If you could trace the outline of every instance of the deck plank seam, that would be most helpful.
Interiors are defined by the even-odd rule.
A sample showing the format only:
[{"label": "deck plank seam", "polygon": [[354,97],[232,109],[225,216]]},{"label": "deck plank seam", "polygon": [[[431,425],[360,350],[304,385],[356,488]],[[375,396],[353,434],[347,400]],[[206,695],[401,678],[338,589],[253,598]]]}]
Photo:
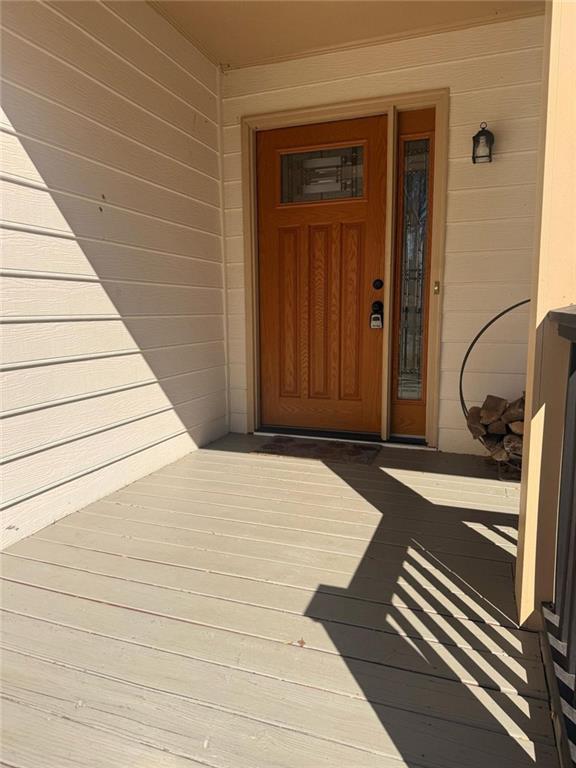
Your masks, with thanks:
[{"label": "deck plank seam", "polygon": [[[324,483],[320,481],[320,474],[316,480],[301,478],[310,473],[293,473],[299,477],[292,478],[263,474],[259,471],[251,476],[261,480],[275,481],[281,484],[291,484],[309,486],[319,486],[329,488],[346,488],[359,491],[373,491],[398,495],[403,495],[402,491],[389,488],[400,482],[411,490],[419,489],[460,491],[469,493],[476,492],[484,494],[488,497],[497,497],[508,498],[505,488],[500,489],[490,485],[474,488],[462,482],[458,483],[454,481],[438,482],[421,480],[408,485],[402,479],[389,477],[385,475],[380,478],[376,473],[369,478],[372,482],[363,481],[358,483],[359,478],[349,475],[343,476],[334,474],[333,480],[327,476]],[[246,472],[240,469],[230,468],[226,471],[207,469],[199,462],[191,462],[188,470],[178,470],[171,465],[159,471],[156,477],[170,477],[186,479],[210,480],[216,477],[235,478],[246,477]],[[215,477],[202,477],[199,473],[209,473]]]},{"label": "deck plank seam", "polygon": [[[104,515],[100,513],[91,511],[87,508],[82,514],[104,519],[125,520],[145,526],[180,531],[184,530],[193,533],[198,533],[224,539],[229,539],[252,542],[263,544],[276,544],[283,547],[346,557],[357,560],[358,554],[296,544],[266,539],[260,539],[249,536],[241,536],[212,531],[208,532],[201,529],[185,528],[181,526],[169,525],[129,518],[123,518],[112,515]],[[434,550],[423,545],[412,537],[412,542],[406,545],[387,542],[382,546],[403,550],[414,548],[433,555]],[[466,558],[486,562],[492,562],[507,565],[507,558],[489,558],[467,553]],[[84,530],[95,530],[92,528],[86,527],[64,518],[57,524],[65,527],[78,528]],[[460,556],[458,552],[443,552],[444,555]],[[196,549],[200,548],[189,544],[177,544],[181,546]],[[145,540],[162,541],[155,539],[145,539],[141,537],[133,537]],[[374,556],[368,556],[369,559],[377,560]]]},{"label": "deck plank seam", "polygon": [[[327,531],[308,528],[300,528],[296,526],[280,525],[267,522],[258,522],[213,514],[203,514],[201,510],[193,510],[195,511],[171,509],[150,504],[136,503],[132,501],[114,498],[109,501],[95,502],[99,505],[105,503],[141,509],[160,510],[167,513],[184,514],[192,518],[197,517],[236,523],[240,524],[276,528],[282,530],[288,530],[300,533],[311,533],[364,542],[387,543],[386,539],[369,535],[365,538]],[[442,537],[451,541],[467,541],[467,537],[463,535],[461,537],[455,536],[447,536],[443,533]],[[366,524],[350,522],[342,523],[346,525],[361,525],[372,529],[373,534],[376,532],[373,527]],[[386,531],[397,533],[405,533],[404,529],[398,528],[396,529],[387,527]],[[266,510],[263,514],[267,513],[271,515],[286,514],[272,510]],[[516,550],[515,544],[510,541],[510,549]],[[470,530],[480,532],[480,529],[471,527]],[[305,516],[301,515],[302,521],[306,520]],[[90,510],[92,506],[85,509]],[[109,516],[116,517],[114,514]],[[251,510],[256,512],[260,510]]]},{"label": "deck plank seam", "polygon": [[[82,546],[78,544],[62,543],[36,536],[37,540],[60,546],[107,555],[129,559],[141,562],[189,570],[200,573],[210,573],[220,576],[253,582],[265,585],[271,585],[277,587],[302,591],[313,594],[318,593],[333,597],[341,597],[336,586],[332,592],[326,585],[321,585],[318,589],[267,579],[267,580],[235,573],[224,570],[207,569],[189,564],[174,563],[131,555],[127,556],[119,555],[112,551]],[[381,601],[358,594],[352,593],[345,598],[371,605],[397,607],[393,603]],[[476,624],[518,629],[517,624],[501,624],[494,622],[489,622],[476,617],[463,615],[462,617]],[[449,612],[431,611],[418,607],[412,607],[407,604],[401,606],[414,612],[431,613],[441,616],[460,618],[459,615]],[[35,558],[18,555],[20,557],[40,562],[45,562]],[[537,632],[525,629],[521,630],[530,634],[537,634]]]},{"label": "deck plank seam", "polygon": [[[322,622],[325,627],[335,625],[397,637],[403,637],[435,646],[454,647],[511,659],[540,658],[538,654],[531,654],[524,648],[507,650],[490,648],[479,642],[476,646],[470,643],[445,640],[431,639],[421,634],[400,633],[391,626],[387,628],[318,616],[307,615],[275,607],[207,593],[164,586],[68,566],[55,566],[51,563],[45,563],[54,567],[59,567],[108,579],[129,584],[137,584],[157,590],[166,589],[184,595],[189,594],[204,599],[247,606],[259,610]],[[82,599],[172,620],[233,632],[240,632],[231,628],[184,618],[174,613],[166,613],[140,608],[124,603],[96,598],[70,591],[12,577],[3,576],[2,580],[67,596]],[[489,635],[494,627],[509,632],[520,641],[525,631],[484,623],[485,632]],[[411,614],[418,615],[418,611],[390,606],[389,613]],[[455,626],[449,628],[454,632],[470,632],[459,619],[453,619]],[[511,641],[496,633],[494,641],[506,645],[512,645]],[[251,634],[247,635],[274,642],[284,642],[264,635]],[[447,617],[431,611],[422,613],[428,616],[439,616],[449,624]],[[535,634],[526,632],[527,639]]]},{"label": "deck plank seam", "polygon": [[[116,492],[108,497],[111,503],[116,503],[116,497],[128,493],[133,493],[150,497],[151,498],[161,498],[170,501],[195,501],[199,503],[228,508],[235,505],[229,503],[225,503],[221,501],[205,501],[201,499],[189,499],[176,496],[171,497],[166,495],[166,493],[151,493],[145,478],[138,482],[138,487],[134,488],[136,483],[126,487],[121,490]],[[394,519],[398,518],[417,521],[427,520],[431,516],[426,514],[422,515],[411,516],[409,512],[406,514],[396,512],[394,507],[392,510],[385,512],[388,516]],[[371,509],[355,510],[349,510],[345,508],[338,508],[338,512],[344,513],[349,512],[353,515],[374,515],[375,521],[382,520],[383,512]],[[271,510],[266,506],[260,507],[256,506],[254,507],[242,506],[237,509],[262,512],[268,512],[282,514],[289,514],[297,516],[299,513],[295,511],[287,512],[280,510]],[[373,523],[362,523],[353,519],[347,520],[327,517],[322,517],[317,519],[333,522],[370,526]],[[325,507],[320,505],[308,504],[316,509],[324,509],[334,512],[334,508],[329,506]],[[277,499],[276,503],[280,504],[293,503]],[[499,514],[503,516],[509,513],[500,513],[486,512],[487,515]],[[455,508],[446,508],[447,512],[456,512]],[[476,513],[482,515],[482,510],[470,510]],[[456,524],[450,520],[443,524],[454,525]],[[509,514],[516,520],[518,516],[514,513]],[[145,489],[141,490],[140,485],[144,485]],[[270,500],[262,499],[263,503]],[[481,525],[486,523],[476,522]],[[517,530],[516,525],[513,530]],[[173,490],[182,490],[176,488]]]},{"label": "deck plank seam", "polygon": [[[274,725],[283,729],[284,724],[279,721],[268,721],[233,708],[216,705],[202,699],[154,686],[150,686],[124,678],[81,667],[60,661],[41,654],[35,654],[24,652],[0,642],[0,646],[12,653],[44,662],[92,676],[99,677],[137,688],[151,691],[187,701],[191,701],[199,706],[232,714],[261,723]],[[388,710],[406,712],[446,723],[457,723],[481,732],[503,734],[499,732],[467,722],[445,718],[428,713],[424,713],[403,707],[397,707],[334,690],[318,688],[313,686],[260,673],[249,672],[290,686],[297,686],[321,691],[333,695],[358,701],[368,701]],[[200,659],[201,662],[231,669],[237,669],[243,673],[247,670]],[[505,694],[519,697],[540,704],[541,699],[518,694]],[[541,740],[527,737],[518,741],[527,741],[531,743],[549,743]],[[103,637],[123,643],[127,641],[99,634],[98,637]],[[301,731],[288,727],[288,730],[305,733],[307,731]],[[336,742],[351,746],[348,742]],[[76,631],[84,632],[84,630],[72,628]]]},{"label": "deck plank seam", "polygon": [[[214,483],[210,484],[208,489],[175,483],[162,483],[162,477],[151,478],[149,476],[127,487],[132,487],[147,480],[149,484],[163,488],[171,488],[192,491],[201,491],[207,493],[220,493],[224,495],[252,498],[262,498],[263,500],[280,501],[285,500],[280,496],[271,496],[250,494],[245,491],[251,488],[257,488],[266,491],[273,492],[268,486],[259,486],[255,484],[247,485],[238,484],[239,490],[229,490],[218,487],[216,491],[212,490]],[[458,508],[452,505],[453,499],[427,499],[419,496],[418,502],[424,506],[439,506],[451,509],[472,509],[482,512],[491,513],[516,514],[516,505],[484,505],[479,511],[476,505],[467,507],[473,502],[459,501]],[[320,499],[326,499],[325,504],[315,500],[305,502],[311,505],[332,508],[327,500],[332,499],[342,501],[364,501],[367,509],[372,508],[376,514],[382,514],[359,493],[357,499],[339,494],[333,495],[293,491],[292,494],[296,496],[300,495],[316,497]],[[405,493],[387,493],[382,495],[389,497],[403,499],[406,504]],[[352,512],[359,511],[352,507],[338,507]],[[436,501],[449,501],[451,504],[437,504]],[[177,478],[183,480],[188,478]],[[234,483],[227,483],[228,486]],[[210,480],[206,480],[207,485]]]},{"label": "deck plank seam", "polygon": [[[76,599],[82,600],[123,610],[131,611],[148,616],[153,616],[194,626],[202,627],[278,644],[292,646],[299,645],[298,641],[289,642],[263,634],[253,633],[227,626],[189,619],[180,616],[134,606],[128,604],[67,591],[3,576],[0,580]],[[405,638],[431,647],[456,648],[489,657],[496,656],[511,659],[526,660],[526,656],[512,656],[508,654],[499,654],[493,650],[475,648],[469,645],[462,645],[392,632],[329,620],[322,620],[323,625],[336,624],[342,626],[348,626],[397,638]],[[335,655],[385,667],[392,666],[381,661],[376,661],[362,657],[335,653],[324,648],[316,647],[308,643],[305,647],[306,650]],[[257,605],[252,606],[260,610],[275,612],[275,609]],[[277,611],[291,616],[298,615],[282,611]],[[209,597],[213,600],[224,600],[221,598]]]},{"label": "deck plank seam", "polygon": [[[301,647],[297,641],[289,643],[282,640],[252,634],[229,628],[218,627],[200,622],[185,621],[160,614],[127,607],[106,601],[72,595],[66,595],[78,599],[83,599],[93,603],[161,618],[207,628],[244,637],[251,637],[267,643],[271,643],[304,651],[329,655],[338,658],[343,658],[380,668],[390,668],[408,673],[420,675],[424,678],[430,678],[460,682],[470,688],[478,688],[488,691],[499,691],[505,693],[513,693],[524,698],[546,700],[546,691],[539,692],[533,688],[530,692],[520,693],[512,684],[506,687],[483,684],[477,680],[470,682],[459,681],[431,672],[425,673],[399,665],[392,665],[358,656],[335,652],[307,645]],[[148,648],[161,652],[212,663],[205,659],[151,645],[106,634],[90,631],[89,633]],[[30,614],[12,609],[1,609],[6,612],[31,618],[51,624],[81,631],[87,631],[73,625]],[[491,657],[492,654],[479,651],[471,651],[472,654],[477,654],[480,658]],[[450,647],[439,643],[435,644],[440,647],[445,648],[450,652]],[[432,641],[422,641],[425,645],[432,646]],[[260,674],[260,672],[245,669],[252,674]],[[245,668],[225,665],[229,668],[243,669]],[[37,588],[32,585],[25,585]]]}]

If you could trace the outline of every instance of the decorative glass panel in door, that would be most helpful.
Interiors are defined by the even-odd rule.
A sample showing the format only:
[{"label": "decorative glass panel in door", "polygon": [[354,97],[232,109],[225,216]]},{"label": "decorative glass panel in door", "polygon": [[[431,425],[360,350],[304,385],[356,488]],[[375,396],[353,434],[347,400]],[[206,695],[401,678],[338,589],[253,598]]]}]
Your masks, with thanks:
[{"label": "decorative glass panel in door", "polygon": [[424,294],[428,233],[428,199],[430,143],[428,138],[403,142],[402,236],[402,245],[400,265],[400,309],[397,390],[396,397],[402,400],[421,400],[423,393],[424,341],[424,319],[425,299]]},{"label": "decorative glass panel in door", "polygon": [[360,146],[353,146],[294,153],[283,154],[281,158],[281,203],[298,203],[364,197],[364,148]]}]

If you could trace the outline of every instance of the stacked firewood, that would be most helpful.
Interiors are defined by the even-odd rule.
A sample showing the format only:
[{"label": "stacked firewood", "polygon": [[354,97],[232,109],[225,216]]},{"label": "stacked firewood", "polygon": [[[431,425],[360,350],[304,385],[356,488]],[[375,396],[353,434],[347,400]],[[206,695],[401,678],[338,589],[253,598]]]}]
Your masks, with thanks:
[{"label": "stacked firewood", "polygon": [[525,400],[523,396],[512,402],[498,396],[488,395],[481,407],[471,407],[468,412],[467,423],[469,429],[475,439],[480,439],[495,461],[516,464],[520,464],[522,456],[524,425]]}]

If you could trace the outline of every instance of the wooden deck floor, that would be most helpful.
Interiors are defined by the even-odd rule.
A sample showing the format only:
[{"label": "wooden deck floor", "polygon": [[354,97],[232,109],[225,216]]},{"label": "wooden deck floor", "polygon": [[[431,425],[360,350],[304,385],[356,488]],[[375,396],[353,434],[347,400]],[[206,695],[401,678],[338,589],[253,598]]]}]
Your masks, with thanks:
[{"label": "wooden deck floor", "polygon": [[385,448],[372,465],[334,464],[250,453],[260,439],[230,436],[15,544],[3,556],[3,679],[4,763],[19,768],[182,768],[198,765],[220,768],[487,768],[552,767],[557,762],[537,635],[516,628],[512,577],[518,486],[497,481],[482,459]]}]

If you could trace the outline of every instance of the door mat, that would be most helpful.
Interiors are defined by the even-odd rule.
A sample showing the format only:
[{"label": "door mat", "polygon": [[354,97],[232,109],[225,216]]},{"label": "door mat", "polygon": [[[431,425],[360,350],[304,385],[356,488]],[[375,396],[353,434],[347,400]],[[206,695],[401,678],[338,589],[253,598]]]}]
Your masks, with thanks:
[{"label": "door mat", "polygon": [[335,441],[304,439],[299,439],[291,437],[278,436],[273,438],[268,442],[251,452],[299,458],[314,459],[327,462],[371,464],[380,450],[380,446],[358,443],[352,443]]}]

